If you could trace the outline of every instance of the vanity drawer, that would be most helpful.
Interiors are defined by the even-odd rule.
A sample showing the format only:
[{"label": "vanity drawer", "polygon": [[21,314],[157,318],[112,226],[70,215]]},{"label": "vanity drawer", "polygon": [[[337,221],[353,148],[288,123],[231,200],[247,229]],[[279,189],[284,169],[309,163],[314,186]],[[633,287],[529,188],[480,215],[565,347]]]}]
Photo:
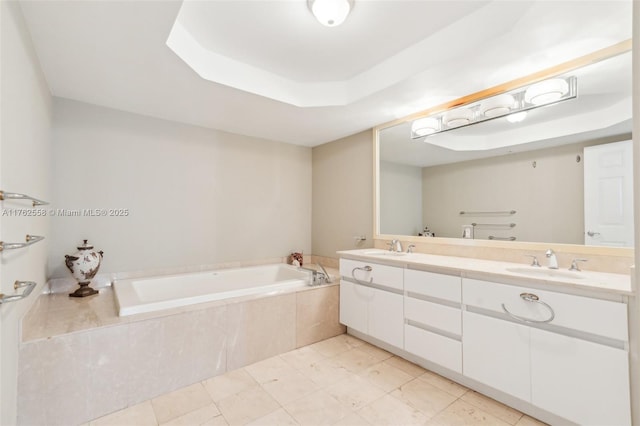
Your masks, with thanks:
[{"label": "vanity drawer", "polygon": [[[372,282],[374,284],[401,290],[403,290],[403,281],[404,269],[399,267],[395,267],[368,262],[345,259],[340,259],[340,275],[351,280],[355,278],[359,281],[366,283]],[[372,271],[364,271],[365,267],[370,267]]]},{"label": "vanity drawer", "polygon": [[436,329],[460,336],[462,333],[462,322],[460,309],[410,297],[405,297],[404,314],[406,319],[417,322]]},{"label": "vanity drawer", "polygon": [[541,320],[549,318],[551,314],[548,308],[540,303],[524,301],[520,296],[523,292],[537,295],[539,300],[549,305],[553,310],[555,317],[549,324],[622,341],[628,341],[627,312],[627,305],[624,303],[548,291],[471,279],[463,279],[463,303],[468,306],[504,313],[503,304],[513,314],[530,319]]},{"label": "vanity drawer", "polygon": [[408,269],[405,272],[405,291],[454,302],[461,303],[461,277]]},{"label": "vanity drawer", "polygon": [[462,373],[462,342],[448,338],[405,323],[405,350],[412,354],[456,372]]}]

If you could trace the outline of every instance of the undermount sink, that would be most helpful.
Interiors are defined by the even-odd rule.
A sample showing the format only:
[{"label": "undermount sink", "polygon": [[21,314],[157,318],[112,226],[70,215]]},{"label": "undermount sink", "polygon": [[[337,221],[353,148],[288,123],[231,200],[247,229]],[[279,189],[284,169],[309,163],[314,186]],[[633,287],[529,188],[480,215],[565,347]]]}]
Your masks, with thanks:
[{"label": "undermount sink", "polygon": [[510,272],[526,275],[537,277],[558,278],[582,279],[585,277],[583,275],[577,272],[561,270],[557,269],[550,269],[542,267],[507,267],[506,270]]},{"label": "undermount sink", "polygon": [[387,250],[374,250],[370,251],[367,251],[362,254],[369,255],[374,255],[393,256],[404,256],[408,254],[409,253],[403,252],[395,252]]}]

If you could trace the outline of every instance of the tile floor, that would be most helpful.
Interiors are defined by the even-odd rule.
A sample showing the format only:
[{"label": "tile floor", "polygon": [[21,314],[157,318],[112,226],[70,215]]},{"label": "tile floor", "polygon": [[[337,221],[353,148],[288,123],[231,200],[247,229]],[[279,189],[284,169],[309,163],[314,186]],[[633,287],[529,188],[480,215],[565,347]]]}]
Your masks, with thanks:
[{"label": "tile floor", "polygon": [[118,425],[305,425],[447,425],[536,426],[542,423],[515,410],[349,335],[345,334],[283,354],[178,390],[92,421],[89,426]]}]

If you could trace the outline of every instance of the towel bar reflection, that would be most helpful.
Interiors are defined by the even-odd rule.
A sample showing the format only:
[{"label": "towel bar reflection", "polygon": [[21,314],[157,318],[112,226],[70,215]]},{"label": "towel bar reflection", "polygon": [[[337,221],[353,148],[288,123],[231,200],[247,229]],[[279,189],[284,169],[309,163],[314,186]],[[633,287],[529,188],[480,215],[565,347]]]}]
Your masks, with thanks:
[{"label": "towel bar reflection", "polygon": [[10,296],[0,293],[0,304],[21,300],[29,296],[29,295],[33,290],[36,287],[37,283],[32,281],[15,281],[14,286],[15,291],[20,288],[24,288],[25,289],[22,294],[14,295],[10,295]]},{"label": "towel bar reflection", "polygon": [[487,238],[490,240],[496,240],[511,241],[515,241],[516,239],[517,238],[513,236],[507,237],[500,237],[492,236],[492,235]]},{"label": "towel bar reflection", "polygon": [[472,226],[477,227],[508,227],[512,228],[516,226],[516,224],[514,223],[471,223]]},{"label": "towel bar reflection", "polygon": [[7,243],[0,241],[0,252],[7,250],[23,248],[29,246],[38,242],[44,239],[46,237],[40,236],[30,235],[26,235],[26,243]]},{"label": "towel bar reflection", "polygon": [[47,202],[40,200],[24,194],[0,191],[0,201],[11,199],[21,199],[32,200],[32,207],[38,206],[45,205],[49,204]]}]

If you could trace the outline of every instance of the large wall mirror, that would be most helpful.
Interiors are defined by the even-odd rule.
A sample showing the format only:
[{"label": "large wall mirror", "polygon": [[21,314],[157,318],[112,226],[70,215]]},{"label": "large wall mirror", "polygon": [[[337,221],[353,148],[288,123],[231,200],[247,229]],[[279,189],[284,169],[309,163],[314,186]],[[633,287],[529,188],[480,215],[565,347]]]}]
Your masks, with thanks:
[{"label": "large wall mirror", "polygon": [[[483,242],[493,240],[510,242],[516,246],[521,242],[532,242],[633,248],[633,206],[631,138],[632,122],[632,70],[630,41],[565,63],[543,72],[480,92],[416,115],[376,128],[374,132],[376,171],[376,237],[465,238]],[[504,116],[466,125],[470,116],[460,115],[447,128],[443,122],[448,111],[469,107],[473,114],[483,114],[498,95],[513,93],[545,80],[560,77],[575,84],[577,97],[530,109],[518,116],[509,111]],[[440,130],[430,129],[425,136],[411,131],[420,117],[438,118]]]}]

